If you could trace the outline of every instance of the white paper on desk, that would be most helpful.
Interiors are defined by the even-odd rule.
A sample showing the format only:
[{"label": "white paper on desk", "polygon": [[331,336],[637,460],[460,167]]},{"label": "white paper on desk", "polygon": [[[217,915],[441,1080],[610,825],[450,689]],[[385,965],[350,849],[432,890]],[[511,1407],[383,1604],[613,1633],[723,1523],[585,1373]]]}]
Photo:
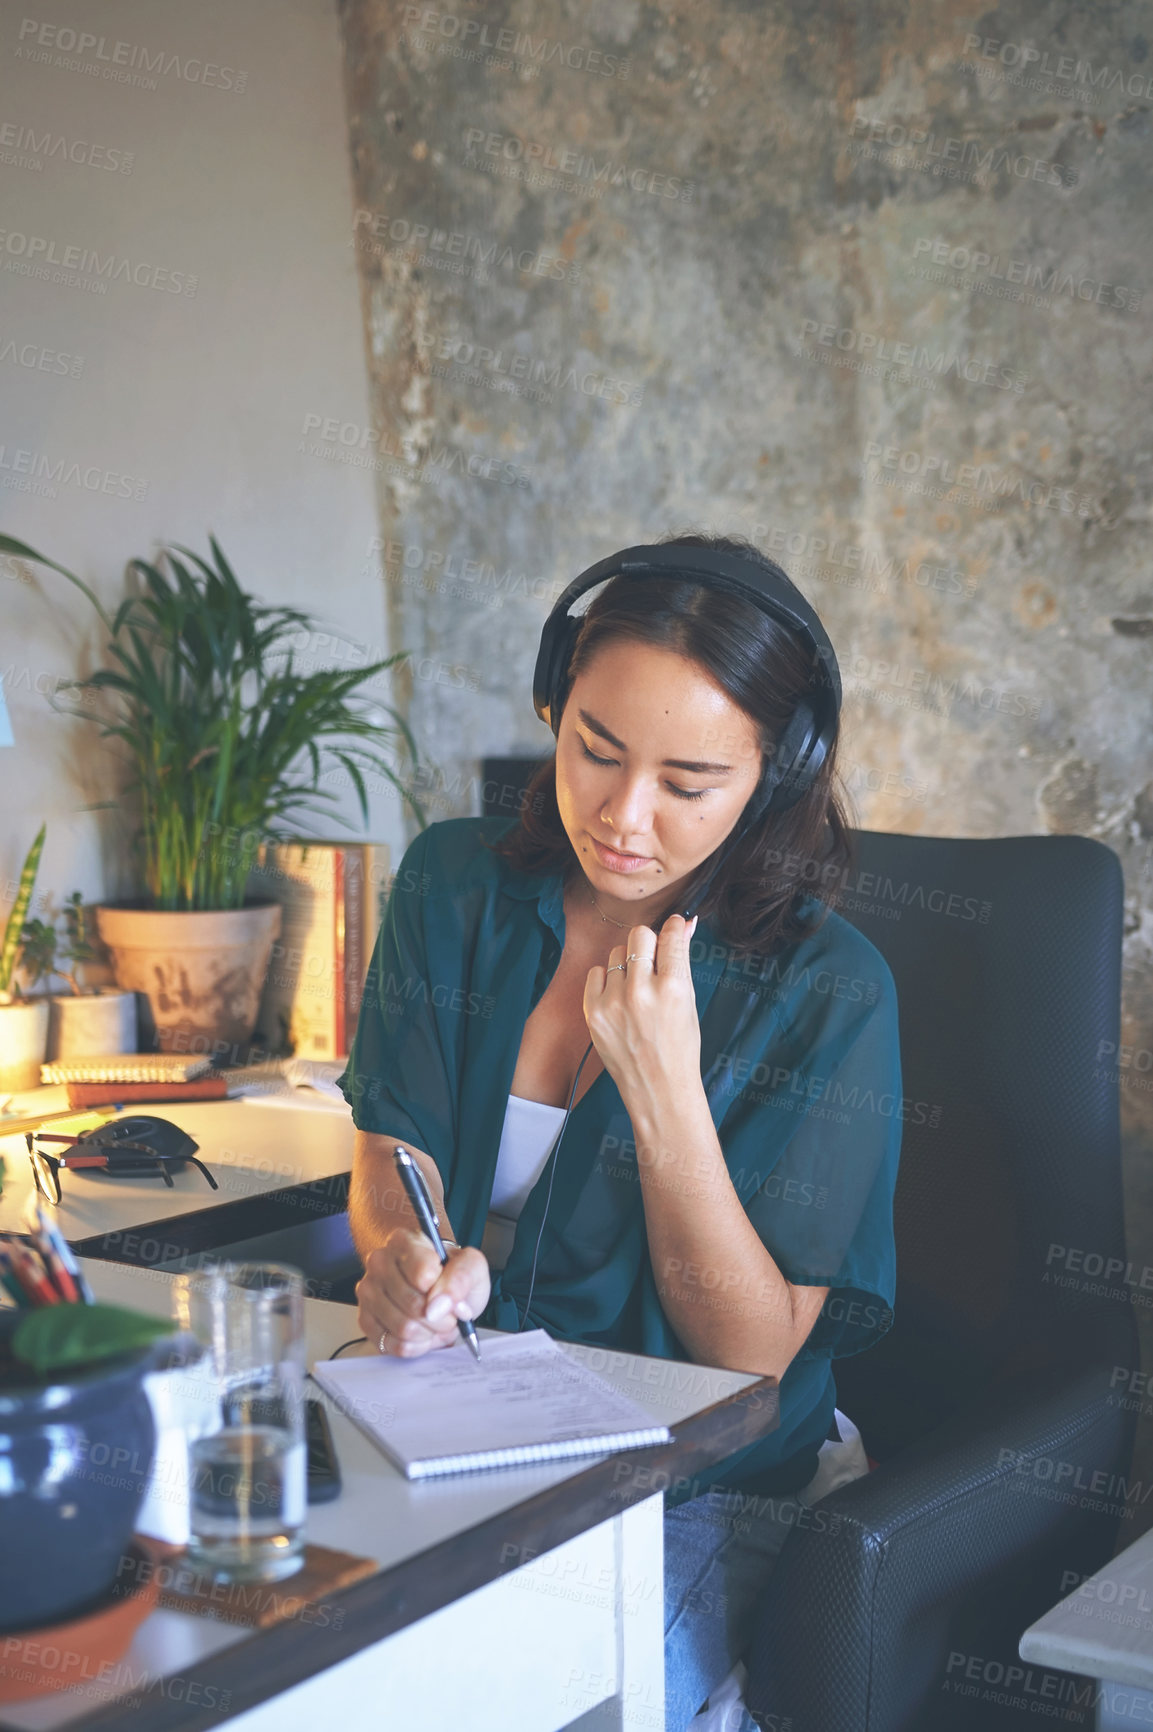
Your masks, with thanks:
[{"label": "white paper on desk", "polygon": [[479,1364],[462,1343],[409,1360],[376,1355],[316,1363],[312,1375],[337,1404],[410,1479],[595,1454],[669,1441],[670,1432],[642,1407],[569,1356],[542,1329],[522,1334],[483,1338]]},{"label": "white paper on desk", "polygon": [[230,1098],[252,1099],[259,1103],[334,1112],[349,1115],[351,1110],[335,1080],[346,1066],[347,1060],[321,1061],[292,1058],[237,1069],[228,1073]]}]

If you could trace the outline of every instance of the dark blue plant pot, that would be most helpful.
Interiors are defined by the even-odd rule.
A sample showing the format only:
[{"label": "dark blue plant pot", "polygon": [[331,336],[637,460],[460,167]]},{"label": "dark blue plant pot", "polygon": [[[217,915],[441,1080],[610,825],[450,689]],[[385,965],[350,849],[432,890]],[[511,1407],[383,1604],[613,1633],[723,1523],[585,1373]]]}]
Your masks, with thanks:
[{"label": "dark blue plant pot", "polygon": [[[155,1447],[155,1426],[143,1376],[157,1365],[157,1352],[152,1347],[68,1373],[54,1372],[41,1379],[5,1364],[0,1376],[0,1633],[40,1627],[79,1617],[107,1598],[120,1572],[148,1484]],[[5,1341],[21,1314],[0,1312],[0,1346],[7,1360]]]}]

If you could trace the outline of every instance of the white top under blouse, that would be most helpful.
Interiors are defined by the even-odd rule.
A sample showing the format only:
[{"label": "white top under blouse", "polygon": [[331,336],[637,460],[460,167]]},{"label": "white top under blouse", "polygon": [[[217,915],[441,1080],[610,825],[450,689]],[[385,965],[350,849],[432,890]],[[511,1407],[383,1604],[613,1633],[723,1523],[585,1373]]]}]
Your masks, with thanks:
[{"label": "white top under blouse", "polygon": [[565,1116],[564,1108],[537,1102],[509,1093],[487,1221],[481,1247],[491,1267],[498,1270],[504,1268],[510,1251],[517,1221],[529,1194],[542,1172],[551,1152]]}]

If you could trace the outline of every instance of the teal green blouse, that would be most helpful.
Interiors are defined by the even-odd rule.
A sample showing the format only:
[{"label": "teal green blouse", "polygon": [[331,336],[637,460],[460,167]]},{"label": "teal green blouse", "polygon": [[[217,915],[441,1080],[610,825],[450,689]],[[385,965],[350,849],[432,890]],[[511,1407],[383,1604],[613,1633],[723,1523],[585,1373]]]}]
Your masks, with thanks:
[{"label": "teal green blouse", "polygon": [[[701,1032],[701,1076],[731,1181],[761,1240],[789,1282],[831,1288],[815,1326],[780,1383],[780,1425],[767,1438],[730,1456],[679,1494],[696,1495],[714,1481],[764,1493],[794,1490],[811,1477],[836,1404],[831,1359],[871,1346],[891,1325],[895,1278],[892,1204],[903,1121],[896,993],[890,970],[875,946],[842,917],[810,898],[818,929],[770,959],[736,956],[702,916],[690,945],[691,967]],[[348,1066],[339,1080],[358,1128],[401,1138],[432,1157],[443,1180],[446,1208],[460,1243],[481,1245],[507,1104],[525,1023],[557,968],[565,937],[561,874],[534,876],[515,869],[485,846],[510,826],[510,819],[465,817],[435,822],[411,841],[396,872],[370,968]],[[560,1144],[528,1316],[524,1311],[552,1161],[527,1197],[505,1270],[494,1273],[491,1300],[479,1322],[498,1328],[542,1327],[555,1337],[681,1361],[691,1358],[661,1306],[647,1249],[642,1191],[630,1120],[611,1074],[604,1069],[572,1109]],[[741,1278],[736,1271],[700,1270],[701,1304],[741,1305]]]}]

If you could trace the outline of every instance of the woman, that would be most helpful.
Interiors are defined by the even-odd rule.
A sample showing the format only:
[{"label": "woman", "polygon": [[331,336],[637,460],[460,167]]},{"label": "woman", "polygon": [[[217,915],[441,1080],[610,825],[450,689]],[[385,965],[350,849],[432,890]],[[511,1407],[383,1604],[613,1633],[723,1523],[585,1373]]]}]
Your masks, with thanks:
[{"label": "woman", "polygon": [[[739,833],[742,813],[814,674],[798,637],[751,601],[688,581],[613,578],[586,610],[551,724],[558,742],[516,819],[452,819],[431,825],[407,848],[390,897],[343,1086],[358,1126],[349,1222],[366,1271],[358,1289],[360,1327],[382,1353],[410,1357],[454,1344],[461,1316],[503,1329],[544,1326],[554,1336],[780,1378],[780,1424],[767,1438],[727,1458],[669,1505],[666,1520],[666,1725],[678,1732],[730,1675],[751,1634],[756,1599],[799,1506],[829,1490],[837,1430],[831,1358],[868,1347],[890,1326],[894,1279],[892,1200],[900,1142],[897,1006],[891,973],[873,945],[829,906],[848,861],[848,832],[833,789],[835,741],[808,792]],[[420,1163],[453,1244],[444,1270],[414,1223],[390,1159],[399,1139]],[[747,542],[685,535],[662,545],[726,550],[773,569]],[[676,911],[712,868],[716,870],[692,923]],[[865,1469],[860,1443],[842,1478]]]}]

